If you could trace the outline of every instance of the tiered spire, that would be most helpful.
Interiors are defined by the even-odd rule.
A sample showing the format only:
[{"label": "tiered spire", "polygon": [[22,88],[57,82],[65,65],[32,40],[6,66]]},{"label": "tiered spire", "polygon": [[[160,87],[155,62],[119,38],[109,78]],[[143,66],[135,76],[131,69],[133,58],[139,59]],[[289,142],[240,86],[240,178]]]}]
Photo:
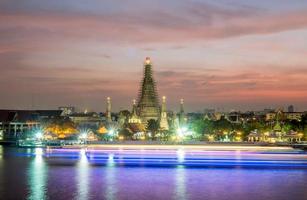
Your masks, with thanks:
[{"label": "tiered spire", "polygon": [[163,95],[162,100],[161,112],[160,119],[160,129],[163,130],[169,130],[169,126],[167,117],[166,104],[166,97],[164,96]]},{"label": "tiered spire", "polygon": [[107,105],[106,114],[107,122],[112,122],[111,111],[111,98],[109,97],[107,97]]},{"label": "tiered spire", "polygon": [[179,118],[179,122],[180,126],[184,126],[186,122],[186,118],[184,110],[184,99],[181,99],[180,102],[180,107]]},{"label": "tiered spire", "polygon": [[139,115],[142,120],[142,123],[147,123],[147,121],[151,119],[158,120],[159,116],[159,104],[155,81],[154,81],[153,77],[152,66],[151,61],[149,57],[146,57],[144,65],[144,77],[142,81],[141,87],[138,99],[138,107]]},{"label": "tiered spire", "polygon": [[135,115],[137,115],[137,110],[136,101],[134,98],[133,103],[132,114]]},{"label": "tiered spire", "polygon": [[180,102],[180,113],[184,113],[184,99],[181,99]]}]

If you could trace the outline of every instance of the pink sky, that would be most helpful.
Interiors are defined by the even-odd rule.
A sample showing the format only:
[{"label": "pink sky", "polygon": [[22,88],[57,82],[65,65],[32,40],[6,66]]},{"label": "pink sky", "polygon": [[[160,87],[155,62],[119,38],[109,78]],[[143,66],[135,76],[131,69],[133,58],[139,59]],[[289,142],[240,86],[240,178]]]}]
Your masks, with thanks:
[{"label": "pink sky", "polygon": [[105,110],[105,100],[108,95],[112,97],[114,110],[130,109],[132,101],[137,95],[142,75],[144,58],[148,56],[152,57],[154,73],[160,97],[164,95],[168,97],[168,108],[178,110],[179,99],[184,97],[188,111],[200,111],[205,108],[247,110],[286,106],[292,104],[299,110],[307,110],[307,2],[300,0],[294,2],[285,0],[255,1],[234,0],[231,5],[227,0],[218,2],[194,0],[189,2],[178,0],[148,2],[139,0],[117,1],[102,1],[94,0],[87,2],[80,0],[31,0],[27,1],[17,0],[3,0],[0,4],[0,89],[1,95],[0,108],[38,109],[57,108],[58,106],[73,105],[79,108],[100,111]]}]

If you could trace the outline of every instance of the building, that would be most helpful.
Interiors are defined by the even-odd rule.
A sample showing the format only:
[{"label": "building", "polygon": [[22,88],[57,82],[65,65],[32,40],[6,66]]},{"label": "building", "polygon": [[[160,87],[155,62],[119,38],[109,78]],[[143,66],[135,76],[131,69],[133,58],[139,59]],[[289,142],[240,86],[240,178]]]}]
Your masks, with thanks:
[{"label": "building", "polygon": [[293,113],[294,111],[294,107],[295,106],[292,105],[288,106],[288,111],[289,113]]},{"label": "building", "polygon": [[301,121],[302,117],[305,113],[303,112],[282,112],[281,110],[277,110],[279,111],[271,112],[267,113],[266,116],[266,121],[270,121],[274,120],[279,112],[281,112],[282,118],[283,119],[292,120]]},{"label": "building", "polygon": [[292,120],[301,121],[302,117],[304,114],[304,112],[289,112],[285,113],[285,114],[288,120]]},{"label": "building", "polygon": [[236,124],[241,123],[242,119],[241,121],[241,113],[235,111],[231,111],[233,112],[228,113],[226,117],[229,122]]},{"label": "building", "polygon": [[138,115],[139,115],[141,119],[143,124],[147,124],[148,120],[152,119],[157,120],[159,119],[160,112],[159,107],[158,94],[157,96],[156,84],[153,78],[152,64],[150,58],[148,57],[147,56],[144,65],[144,77],[142,81],[138,99],[138,106],[137,104],[138,110]]},{"label": "building", "polygon": [[136,100],[133,100],[133,104],[132,111],[129,117],[128,122],[130,124],[137,124],[141,123],[141,120],[137,113],[137,111]]},{"label": "building", "polygon": [[41,129],[42,124],[48,122],[48,120],[50,120],[61,116],[62,111],[60,110],[0,110],[0,125],[1,135],[2,139],[7,140],[15,140],[21,137],[28,132],[30,132],[37,131]]},{"label": "building", "polygon": [[98,129],[99,125],[101,124],[102,120],[99,115],[95,112],[85,112],[83,113],[75,113],[69,116],[70,120],[74,123],[79,127],[86,128],[90,128],[95,130]]},{"label": "building", "polygon": [[62,116],[68,116],[74,113],[75,113],[76,109],[75,111],[75,107],[71,106],[61,106],[63,107],[59,107],[59,109],[57,109],[62,111]]}]

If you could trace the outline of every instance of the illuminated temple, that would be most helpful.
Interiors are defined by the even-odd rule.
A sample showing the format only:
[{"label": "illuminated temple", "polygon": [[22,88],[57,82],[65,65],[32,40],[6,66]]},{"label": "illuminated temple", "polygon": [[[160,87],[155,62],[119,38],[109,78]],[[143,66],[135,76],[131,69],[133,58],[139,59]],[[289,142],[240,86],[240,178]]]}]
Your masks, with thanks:
[{"label": "illuminated temple", "polygon": [[143,124],[145,124],[151,119],[158,120],[160,116],[160,112],[159,103],[156,87],[156,84],[153,78],[152,66],[151,61],[149,57],[146,57],[146,59],[144,65],[144,77],[141,83],[141,87],[139,93],[138,102],[137,104],[138,114]]}]

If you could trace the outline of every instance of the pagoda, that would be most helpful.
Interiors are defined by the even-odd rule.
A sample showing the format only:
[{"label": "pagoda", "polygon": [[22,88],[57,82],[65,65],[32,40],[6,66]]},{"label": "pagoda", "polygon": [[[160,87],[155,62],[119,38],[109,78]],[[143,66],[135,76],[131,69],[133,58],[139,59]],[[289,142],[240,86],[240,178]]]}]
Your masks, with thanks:
[{"label": "pagoda", "polygon": [[179,124],[181,127],[185,125],[186,125],[187,120],[184,109],[184,99],[180,99],[180,104],[179,119]]},{"label": "pagoda", "polygon": [[111,98],[109,97],[107,97],[107,102],[106,115],[106,119],[107,123],[111,123],[112,122],[111,109]]},{"label": "pagoda", "polygon": [[157,120],[159,119],[160,110],[159,107],[159,102],[156,88],[156,84],[153,78],[152,66],[151,61],[149,57],[146,57],[144,65],[144,77],[141,83],[141,88],[139,92],[138,103],[137,105],[139,117],[141,118],[143,124],[147,124],[148,120],[152,119]]},{"label": "pagoda", "polygon": [[166,107],[166,98],[167,97],[163,96],[162,101],[161,111],[160,118],[160,129],[163,130],[169,130],[169,126],[168,121]]}]

